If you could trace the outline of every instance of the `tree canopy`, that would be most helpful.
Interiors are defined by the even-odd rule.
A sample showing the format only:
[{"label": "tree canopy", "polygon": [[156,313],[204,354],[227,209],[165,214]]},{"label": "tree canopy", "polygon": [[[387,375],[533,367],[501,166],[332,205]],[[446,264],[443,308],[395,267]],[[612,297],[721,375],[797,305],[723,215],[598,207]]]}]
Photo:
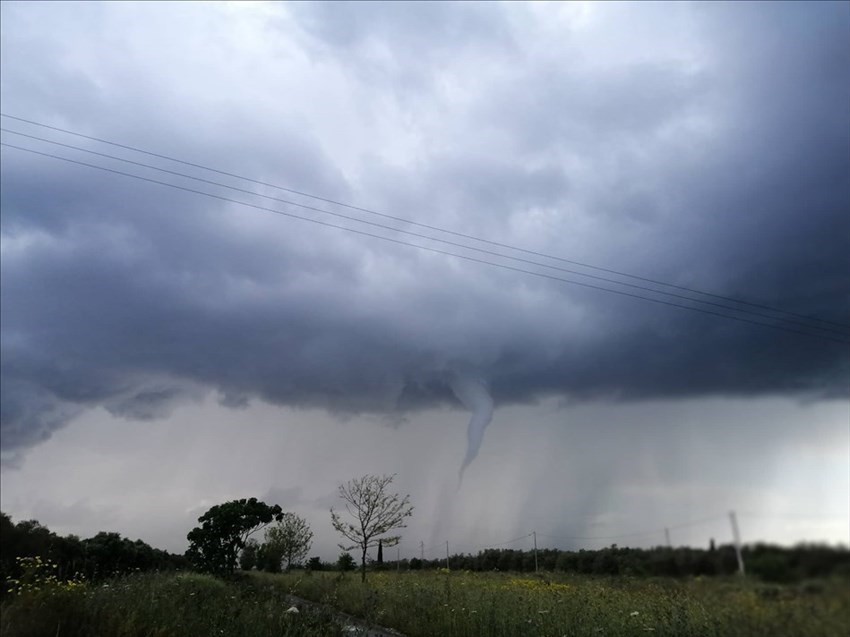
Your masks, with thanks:
[{"label": "tree canopy", "polygon": [[291,568],[294,564],[298,564],[305,558],[311,547],[313,534],[306,520],[292,512],[285,512],[277,524],[268,528],[265,536],[267,545],[270,551],[286,562],[287,569]]},{"label": "tree canopy", "polygon": [[212,507],[198,519],[200,526],[193,528],[187,535],[190,544],[187,555],[197,568],[214,573],[232,573],[236,565],[239,552],[244,548],[249,537],[272,522],[281,520],[283,516],[281,506],[267,504],[254,498],[229,501]]}]

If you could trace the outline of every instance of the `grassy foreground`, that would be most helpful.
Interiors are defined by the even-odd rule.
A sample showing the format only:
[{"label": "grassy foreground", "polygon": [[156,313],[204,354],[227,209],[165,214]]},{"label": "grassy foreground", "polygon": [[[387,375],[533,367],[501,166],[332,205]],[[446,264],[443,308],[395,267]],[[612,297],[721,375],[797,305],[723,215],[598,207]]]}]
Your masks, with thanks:
[{"label": "grassy foreground", "polygon": [[271,587],[281,588],[308,599],[326,603],[378,624],[392,627],[412,637],[503,637],[622,636],[649,635],[676,637],[844,637],[850,626],[850,589],[846,581],[823,582],[794,587],[779,587],[735,578],[723,579],[661,580],[556,576],[552,578],[493,573],[433,572],[372,573],[364,586],[357,576],[326,573],[273,575],[253,573],[250,577]]},{"label": "grassy foreground", "polygon": [[436,572],[372,573],[364,586],[356,574],[310,573],[300,572],[281,575],[251,573],[232,583],[197,574],[141,574],[112,580],[106,584],[60,583],[49,578],[19,587],[0,607],[0,637],[194,637],[198,636],[283,637],[338,637],[345,632],[332,612],[303,609],[299,614],[287,613],[290,593],[337,608],[376,624],[392,627],[412,637],[530,637],[662,635],[672,637],[844,637],[850,624],[850,587],[839,580],[794,587],[771,586],[735,579],[661,580],[556,576],[552,578],[493,573]]},{"label": "grassy foreground", "polygon": [[314,612],[286,613],[290,606],[282,589],[275,587],[254,587],[247,583],[233,583],[198,574],[140,574],[112,580],[106,584],[71,585],[46,582],[5,599],[0,610],[0,636],[5,637],[302,637],[341,636],[341,627],[329,616]]}]

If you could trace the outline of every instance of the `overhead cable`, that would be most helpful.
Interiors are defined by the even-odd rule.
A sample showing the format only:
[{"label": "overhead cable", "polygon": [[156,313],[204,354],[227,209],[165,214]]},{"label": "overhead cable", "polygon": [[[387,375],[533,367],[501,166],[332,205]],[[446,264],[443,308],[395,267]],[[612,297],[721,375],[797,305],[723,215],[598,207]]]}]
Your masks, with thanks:
[{"label": "overhead cable", "polygon": [[[456,258],[539,277],[646,301],[737,321],[767,327],[772,329],[844,344],[850,344],[850,340],[843,340],[827,335],[795,329],[781,325],[754,320],[743,317],[681,304],[588,283],[504,264],[414,243],[308,217],[215,194],[106,167],[79,161],[74,159],[2,142],[2,146],[46,157],[183,191],[304,221],[349,232]],[[314,209],[319,212],[340,215],[319,209]],[[459,246],[468,250],[468,246]],[[399,231],[391,228],[385,228],[394,231]]]},{"label": "overhead cable", "polygon": [[497,252],[435,237],[362,219],[348,215],[292,201],[259,193],[249,190],[140,162],[107,154],[0,127],[0,131],[59,146],[97,156],[145,168],[215,186],[220,187],[285,204],[388,230],[399,233],[514,261],[537,266],[643,291],[746,314],[808,329],[815,329],[844,336],[850,336],[846,331],[817,325],[812,325],[791,319],[785,319],[760,312],[704,300],[621,281]]},{"label": "overhead cable", "polygon": [[[479,242],[532,255],[661,286],[760,309],[813,322],[841,327],[850,327],[850,324],[827,320],[733,297],[704,291],[603,267],[519,247],[435,226],[357,206],[256,179],[128,145],[4,113],[0,113],[2,117],[124,149],[257,184],[353,210]],[[638,288],[673,296],[679,296],[650,288]],[[708,303],[691,297],[682,297],[692,301]],[[621,285],[630,285],[622,282],[616,282]],[[777,317],[769,317],[773,319],[784,320]],[[734,311],[744,311],[737,307]],[[295,205],[301,205],[293,202],[286,202]],[[432,240],[439,240],[432,237],[427,237]],[[584,276],[592,276],[586,274],[578,273]]]}]

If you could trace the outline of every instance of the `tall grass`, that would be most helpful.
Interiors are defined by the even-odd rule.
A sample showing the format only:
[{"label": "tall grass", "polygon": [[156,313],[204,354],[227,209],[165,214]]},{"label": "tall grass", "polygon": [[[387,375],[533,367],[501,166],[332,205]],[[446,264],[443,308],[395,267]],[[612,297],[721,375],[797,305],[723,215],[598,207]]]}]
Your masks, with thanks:
[{"label": "tall grass", "polygon": [[285,612],[291,606],[281,589],[259,589],[196,574],[141,574],[113,580],[105,584],[73,587],[50,586],[24,592],[4,602],[0,614],[0,634],[4,637],[250,637],[309,637],[340,636],[340,628],[329,615],[305,610],[297,614]]},{"label": "tall grass", "polygon": [[850,626],[850,592],[845,581],[798,587],[768,586],[735,578],[679,581],[615,578],[565,577],[550,578],[499,574],[431,572],[386,573],[373,573],[364,586],[354,577],[326,573],[253,576],[267,585],[340,608],[374,622],[395,628],[412,637],[501,637],[624,636],[647,635],[677,637],[844,637]]},{"label": "tall grass", "polygon": [[[139,574],[100,584],[67,585],[46,579],[33,586],[20,587],[0,608],[1,637],[220,637],[311,637],[338,636],[343,632],[331,608],[338,608],[375,624],[392,627],[412,637],[579,637],[654,635],[672,637],[844,637],[850,624],[850,594],[846,582],[821,582],[799,587],[767,585],[740,579],[664,580],[562,576],[551,578],[492,573],[433,572],[373,573],[364,586],[355,575],[298,572],[282,575],[252,573],[233,583],[198,574]],[[326,611],[302,608],[300,614],[288,613],[290,593],[329,605]]]}]

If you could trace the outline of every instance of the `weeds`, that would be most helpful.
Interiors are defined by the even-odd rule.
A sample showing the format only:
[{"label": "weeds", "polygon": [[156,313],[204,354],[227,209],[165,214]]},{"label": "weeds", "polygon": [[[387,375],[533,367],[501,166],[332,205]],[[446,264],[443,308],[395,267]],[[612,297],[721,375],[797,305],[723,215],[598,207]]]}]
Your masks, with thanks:
[{"label": "weeds", "polygon": [[728,578],[677,581],[669,580],[551,576],[543,578],[502,574],[426,572],[384,573],[373,574],[364,586],[353,578],[340,578],[328,573],[298,580],[290,575],[252,575],[269,585],[318,602],[330,604],[351,613],[394,628],[412,637],[466,637],[475,636],[498,637],[628,636],[707,637],[827,637],[844,635],[850,620],[850,593],[845,582],[820,583],[803,588],[783,587],[778,595],[765,596],[759,584]]},{"label": "weeds", "polygon": [[380,625],[392,627],[412,637],[620,637],[642,635],[673,637],[839,637],[850,623],[850,592],[845,581],[811,581],[799,586],[766,585],[736,578],[678,580],[557,576],[539,577],[492,573],[440,572],[374,573],[364,585],[355,577],[328,573],[276,575],[252,572],[233,582],[198,574],[137,574],[100,583],[58,583],[48,562],[34,561],[24,569],[25,576],[12,584],[15,593],[3,604],[0,628],[2,637],[78,637],[94,635],[113,637],[239,637],[310,637],[339,636],[342,632],[332,610],[303,609],[298,613],[289,612],[292,594],[338,609]]},{"label": "weeds", "polygon": [[139,574],[111,580],[103,584],[78,587],[27,588],[4,603],[0,615],[0,634],[4,637],[88,637],[95,635],[115,637],[196,637],[200,635],[214,637],[309,637],[340,636],[340,628],[330,615],[307,610],[297,613],[285,612],[291,605],[285,595],[228,582],[197,574]]}]

